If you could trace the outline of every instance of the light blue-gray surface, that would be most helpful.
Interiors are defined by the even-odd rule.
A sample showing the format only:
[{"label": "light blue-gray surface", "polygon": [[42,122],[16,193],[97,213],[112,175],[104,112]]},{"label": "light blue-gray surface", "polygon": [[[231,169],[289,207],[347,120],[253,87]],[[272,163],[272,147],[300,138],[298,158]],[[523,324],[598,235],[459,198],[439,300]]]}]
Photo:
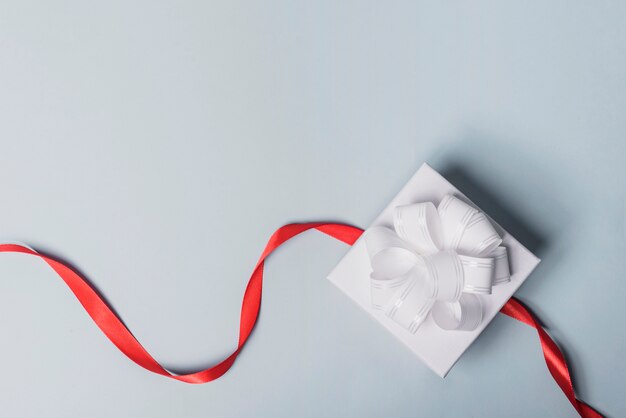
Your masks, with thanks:
[{"label": "light blue-gray surface", "polygon": [[[544,260],[517,295],[536,311],[565,350],[581,397],[611,416],[626,416],[625,260],[626,128],[626,7],[623,2],[544,1],[388,2],[281,1],[257,2],[1,2],[0,7],[0,239],[23,241],[73,262],[101,290],[140,340],[165,365],[181,373],[208,366],[235,347],[241,298],[248,275],[269,234],[289,221],[340,220],[366,227],[424,160],[432,164]],[[149,374],[127,360],[102,335],[55,274],[40,262],[18,255],[0,255],[0,415],[10,417],[209,417],[414,417],[576,416],[547,371],[534,330],[503,316],[495,320],[444,380],[438,378],[324,278],[347,248],[313,231],[285,246],[267,263],[263,310],[257,329],[233,369],[220,380],[193,387]]]}]

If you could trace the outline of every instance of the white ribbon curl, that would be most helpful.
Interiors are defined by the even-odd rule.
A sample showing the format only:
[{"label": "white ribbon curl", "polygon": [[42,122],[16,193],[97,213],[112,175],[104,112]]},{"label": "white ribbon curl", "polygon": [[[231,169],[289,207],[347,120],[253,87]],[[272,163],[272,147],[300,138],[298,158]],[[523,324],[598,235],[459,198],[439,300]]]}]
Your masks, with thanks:
[{"label": "white ribbon curl", "polygon": [[412,333],[416,331],[430,313],[436,324],[444,330],[473,330],[481,324],[483,312],[480,295],[490,295],[493,286],[511,281],[506,247],[499,246],[503,241],[485,214],[452,195],[446,195],[437,207],[431,202],[419,203],[395,207],[394,230],[384,227],[373,227],[365,234],[364,239],[372,265],[371,282],[371,299],[374,308],[384,310],[387,316]]}]

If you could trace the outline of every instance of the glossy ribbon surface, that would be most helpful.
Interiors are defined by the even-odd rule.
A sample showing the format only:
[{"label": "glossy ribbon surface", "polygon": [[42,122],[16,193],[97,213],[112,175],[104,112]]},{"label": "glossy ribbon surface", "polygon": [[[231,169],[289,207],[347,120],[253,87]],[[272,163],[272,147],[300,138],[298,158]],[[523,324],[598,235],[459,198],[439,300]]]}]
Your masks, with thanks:
[{"label": "glossy ribbon surface", "polygon": [[[250,277],[243,299],[240,320],[239,340],[236,349],[227,357],[214,366],[198,372],[182,375],[178,375],[171,373],[161,366],[143,347],[126,327],[120,319],[84,278],[67,264],[22,245],[12,244],[0,244],[0,253],[21,253],[37,257],[45,261],[61,278],[74,294],[94,322],[117,348],[138,365],[154,373],[180,381],[194,384],[205,383],[219,378],[231,367],[248,338],[257,320],[261,302],[263,273],[263,267],[266,259],[274,250],[293,237],[311,229],[315,229],[351,246],[363,234],[361,229],[346,225],[334,223],[305,223],[286,225],[278,229],[270,238]],[[579,414],[583,417],[601,417],[598,413],[586,404],[576,398],[565,359],[555,343],[543,329],[533,315],[516,299],[512,297],[502,309],[503,313],[536,329],[539,334],[544,355],[549,371]]]},{"label": "glossy ribbon surface", "polygon": [[480,297],[491,295],[493,286],[511,281],[506,247],[501,246],[502,239],[486,215],[453,195],[445,195],[437,208],[431,201],[395,207],[394,230],[380,226],[371,228],[365,232],[364,239],[370,259],[372,270],[370,278],[372,305],[374,309],[384,310],[386,315],[410,332],[415,333],[428,316],[432,315],[435,323],[444,330],[473,331],[481,324],[483,309]]}]

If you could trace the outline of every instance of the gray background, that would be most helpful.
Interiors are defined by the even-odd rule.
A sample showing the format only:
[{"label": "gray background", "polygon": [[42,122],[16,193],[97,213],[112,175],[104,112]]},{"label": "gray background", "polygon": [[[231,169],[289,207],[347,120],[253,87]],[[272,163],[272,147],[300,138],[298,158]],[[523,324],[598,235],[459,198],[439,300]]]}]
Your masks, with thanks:
[{"label": "gray background", "polygon": [[[539,314],[572,361],[579,396],[612,416],[626,415],[625,261],[626,97],[626,8],[623,2],[542,1],[336,2],[59,2],[1,1],[0,6],[0,239],[23,241],[74,262],[109,299],[138,338],[165,365],[181,373],[207,367],[235,346],[241,295],[253,265],[271,231],[288,221],[339,220],[366,227],[424,160],[430,162],[545,261],[517,294]],[[13,417],[260,416],[575,416],[574,411],[547,372],[534,330],[503,316],[497,317],[445,380],[440,379],[324,279],[347,247],[313,231],[283,247],[268,262],[262,314],[255,333],[234,368],[220,380],[193,387],[149,374],[127,360],[101,334],[63,284],[43,263],[18,255],[0,255],[0,415]]]}]

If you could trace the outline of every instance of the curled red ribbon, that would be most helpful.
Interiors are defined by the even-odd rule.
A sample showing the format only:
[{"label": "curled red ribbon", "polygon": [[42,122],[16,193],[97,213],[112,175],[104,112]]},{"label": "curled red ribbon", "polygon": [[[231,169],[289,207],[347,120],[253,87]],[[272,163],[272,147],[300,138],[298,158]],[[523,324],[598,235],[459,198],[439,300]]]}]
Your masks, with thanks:
[{"label": "curled red ribbon", "polygon": [[[282,226],[271,236],[249,279],[243,299],[240,317],[240,328],[238,346],[230,355],[214,366],[198,372],[182,375],[172,374],[160,365],[139,342],[108,305],[89,284],[76,271],[66,264],[49,256],[41,254],[25,246],[14,244],[0,244],[0,252],[8,252],[28,254],[41,258],[61,277],[96,324],[115,346],[136,364],[154,373],[187,383],[199,384],[209,382],[218,378],[228,371],[236,359],[247,340],[257,320],[261,302],[264,261],[273,251],[290,239],[310,229],[315,229],[349,245],[353,245],[363,232],[361,228],[335,223],[302,223]],[[532,313],[515,298],[511,298],[502,309],[501,312],[536,329],[538,333],[546,363],[551,374],[579,414],[583,417],[602,417],[593,408],[576,398],[567,364],[557,345],[540,325]]]}]

